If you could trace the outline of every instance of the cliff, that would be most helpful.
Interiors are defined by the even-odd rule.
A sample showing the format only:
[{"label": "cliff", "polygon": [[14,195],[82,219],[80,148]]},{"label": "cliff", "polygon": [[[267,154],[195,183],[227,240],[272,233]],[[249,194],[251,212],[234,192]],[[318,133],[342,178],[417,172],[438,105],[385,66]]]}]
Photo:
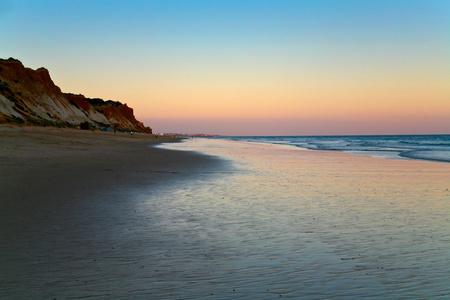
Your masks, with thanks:
[{"label": "cliff", "polygon": [[62,93],[59,87],[54,84],[47,69],[41,68],[34,70],[26,67],[18,60],[11,58],[7,60],[0,59],[0,123],[26,124],[47,126],[70,127],[78,127],[82,123],[89,123],[91,127],[111,127],[121,130],[135,131],[148,133],[152,133],[151,128],[144,126],[142,122],[136,120],[133,113],[133,109],[117,101],[106,101],[97,98],[91,99],[78,95]]}]

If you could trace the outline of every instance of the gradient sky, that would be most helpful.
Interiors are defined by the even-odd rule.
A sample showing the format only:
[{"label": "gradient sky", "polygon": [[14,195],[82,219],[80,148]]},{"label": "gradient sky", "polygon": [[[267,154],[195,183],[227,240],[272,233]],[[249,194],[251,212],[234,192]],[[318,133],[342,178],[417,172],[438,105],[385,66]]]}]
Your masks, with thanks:
[{"label": "gradient sky", "polygon": [[18,58],[25,66],[33,68],[46,67],[57,85],[65,92],[80,93],[86,96],[121,101],[134,108],[136,117],[157,132],[203,133],[233,135],[317,135],[354,134],[407,134],[450,133],[450,1],[444,0],[303,1],[271,0],[109,1],[41,1],[0,0],[0,58]]}]

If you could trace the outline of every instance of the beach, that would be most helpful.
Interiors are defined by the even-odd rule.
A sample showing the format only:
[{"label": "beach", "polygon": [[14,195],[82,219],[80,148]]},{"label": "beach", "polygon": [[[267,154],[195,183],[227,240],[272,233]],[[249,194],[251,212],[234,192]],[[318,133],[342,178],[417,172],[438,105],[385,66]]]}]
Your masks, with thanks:
[{"label": "beach", "polygon": [[9,201],[26,198],[32,201],[53,200],[57,201],[69,191],[73,198],[84,196],[92,189],[107,191],[122,186],[126,187],[153,184],[151,182],[161,180],[166,174],[180,174],[184,172],[195,173],[196,169],[207,165],[201,157],[180,151],[175,155],[167,155],[168,151],[154,148],[150,145],[166,142],[175,142],[179,140],[168,137],[155,137],[154,135],[134,133],[134,134],[93,131],[85,131],[76,129],[17,126],[0,126],[0,156],[2,160],[1,182],[5,191],[9,192],[5,196]]},{"label": "beach", "polygon": [[[82,278],[68,278],[77,268],[85,268],[90,277],[95,275],[89,266],[96,257],[101,261],[102,251],[114,249],[115,245],[104,240],[112,228],[121,222],[121,216],[131,219],[135,216],[130,208],[142,194],[147,195],[159,190],[168,191],[181,182],[203,176],[201,172],[212,172],[222,163],[212,157],[179,151],[170,151],[151,147],[160,142],[178,142],[174,139],[144,134],[133,134],[78,130],[74,129],[12,126],[2,125],[0,129],[0,249],[1,254],[0,283],[0,298],[13,299],[36,298],[61,298],[61,292],[53,294],[46,289],[61,291],[76,298],[74,291],[66,287],[82,282]],[[87,242],[93,235],[99,236],[96,241]],[[53,282],[67,281],[61,285]]]},{"label": "beach", "polygon": [[310,299],[444,298],[450,295],[448,265],[450,258],[450,163],[376,158],[333,151],[307,151],[285,146],[205,139],[187,140],[181,143],[162,144],[153,137],[49,128],[12,127],[2,126],[0,130],[1,245],[0,298],[15,299],[31,298],[72,299],[91,297],[97,299],[125,298],[148,299],[271,299],[275,298]]}]

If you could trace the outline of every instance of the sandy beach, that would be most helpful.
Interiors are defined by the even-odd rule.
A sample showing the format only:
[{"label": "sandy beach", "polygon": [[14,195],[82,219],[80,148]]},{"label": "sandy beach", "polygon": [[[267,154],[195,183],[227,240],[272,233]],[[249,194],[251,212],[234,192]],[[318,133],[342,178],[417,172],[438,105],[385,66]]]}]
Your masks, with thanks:
[{"label": "sandy beach", "polygon": [[1,126],[0,131],[0,187],[2,194],[0,205],[0,264],[0,298],[76,299],[89,297],[97,299],[125,298],[148,299],[196,299],[210,297],[216,299],[271,299],[280,297],[297,299],[424,298],[448,297],[450,284],[447,263],[449,259],[450,163],[375,158],[330,151],[303,151],[290,147],[204,139],[162,145],[170,150],[151,146],[161,142],[150,136],[130,135],[51,128]]},{"label": "sandy beach", "polygon": [[3,199],[11,202],[15,202],[23,200],[27,202],[56,201],[65,201],[69,198],[86,197],[93,190],[106,193],[111,189],[116,189],[120,187],[145,185],[160,180],[169,174],[191,174],[212,162],[209,158],[184,152],[167,151],[151,147],[162,142],[178,142],[175,138],[163,137],[155,138],[155,135],[117,133],[71,129],[32,127],[0,126],[0,150],[1,166],[0,181]]},{"label": "sandy beach", "polygon": [[[119,209],[124,202],[145,190],[147,194],[157,189],[167,190],[184,180],[193,179],[220,166],[222,162],[217,159],[203,155],[181,151],[172,151],[151,147],[162,142],[178,142],[175,139],[144,134],[131,134],[56,128],[26,127],[0,125],[0,247],[1,251],[0,291],[0,298],[23,299],[28,282],[43,276],[42,269],[35,269],[34,262],[39,261],[40,252],[49,257],[57,254],[50,243],[69,243],[61,248],[72,247],[84,251],[84,245],[70,245],[77,242],[68,230],[66,237],[63,229],[68,226],[83,227],[79,224],[93,224],[96,217],[102,218],[102,226],[107,227],[116,220],[117,214],[108,216],[107,210],[97,211],[101,205],[113,206]],[[80,216],[77,220],[73,221],[73,215]],[[36,288],[42,292],[39,283]],[[44,294],[37,294],[38,298]],[[67,272],[71,271],[63,268]]]}]

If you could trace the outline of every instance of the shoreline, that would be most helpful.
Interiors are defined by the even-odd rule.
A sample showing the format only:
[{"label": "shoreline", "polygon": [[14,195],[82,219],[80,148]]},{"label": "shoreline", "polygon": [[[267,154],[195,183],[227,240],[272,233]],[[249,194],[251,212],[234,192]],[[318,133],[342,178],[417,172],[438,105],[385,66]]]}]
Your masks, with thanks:
[{"label": "shoreline", "polygon": [[[309,157],[318,163],[321,157],[327,160],[335,156],[337,161],[343,159],[350,162],[352,158],[361,163],[368,162],[381,162],[381,165],[397,165],[407,167],[408,165],[419,168],[423,167],[427,168],[427,166],[433,168],[433,166],[438,169],[446,169],[450,168],[450,163],[446,161],[414,158],[398,156],[396,158],[357,153],[350,151],[332,150],[314,149],[302,148],[294,145],[280,144],[273,144],[261,142],[246,141],[226,139],[214,139],[204,138],[205,141],[210,140],[233,144],[233,143],[245,145],[253,148],[258,151],[264,149],[278,148],[280,152],[283,151],[289,156],[298,154],[300,157],[304,156],[304,162]],[[213,148],[208,149],[208,151],[201,151],[201,147],[195,146],[193,147],[178,145],[171,146],[169,143],[168,146],[162,148],[175,150],[180,149],[190,151],[194,151],[234,160],[227,155],[223,156],[221,151],[217,151]],[[186,141],[187,146],[190,140]]]},{"label": "shoreline", "polygon": [[61,128],[51,128],[2,125],[0,129],[0,188],[3,200],[0,204],[24,202],[28,206],[30,202],[51,201],[62,201],[66,199],[89,198],[92,190],[103,194],[116,189],[141,188],[163,182],[167,186],[171,181],[194,176],[197,172],[210,171],[224,163],[218,159],[195,153],[162,149],[152,146],[164,143],[171,143],[181,141],[173,138],[156,138],[152,135],[140,134],[131,135],[122,133],[114,133]]},{"label": "shoreline", "polygon": [[448,244],[449,196],[450,165],[445,163],[377,158],[333,151],[303,151],[291,148],[241,142],[200,139],[154,147],[156,141],[149,138],[61,129],[35,128],[13,128],[0,126],[0,186],[3,196],[0,200],[0,285],[0,298],[40,298],[44,299],[77,298],[203,298],[213,295],[219,298],[270,299],[274,297],[313,298],[331,291],[333,296],[384,298],[397,295],[434,296],[446,294],[448,283],[444,261],[448,260]]},{"label": "shoreline", "polygon": [[5,235],[11,236],[3,226],[13,227],[17,224],[24,224],[34,218],[34,214],[40,213],[48,215],[44,210],[54,206],[61,206],[79,202],[86,203],[98,201],[123,201],[136,195],[145,190],[162,190],[170,188],[180,182],[192,180],[209,172],[225,168],[225,162],[218,158],[191,152],[161,149],[153,146],[163,143],[180,142],[172,138],[155,138],[151,135],[139,134],[134,135],[96,131],[86,131],[77,129],[0,125],[0,189],[1,193],[0,210],[0,240],[5,241]]},{"label": "shoreline", "polygon": [[[67,201],[93,201],[97,198],[118,198],[126,193],[135,194],[145,190],[167,189],[182,181],[191,181],[206,174],[227,172],[233,169],[231,162],[239,161],[238,157],[210,148],[203,151],[201,142],[191,149],[189,140],[181,145],[179,139],[164,137],[156,139],[153,135],[116,133],[62,128],[0,125],[0,187],[3,199],[0,203],[0,216],[6,223],[8,219],[12,220],[19,215],[26,215],[46,203],[63,203]],[[333,167],[329,168],[328,164],[347,166],[352,165],[373,168],[379,172],[396,169],[411,172],[446,172],[450,167],[447,162],[412,159],[394,159],[337,151],[303,149],[286,145],[275,145],[286,156],[304,164],[308,168],[324,168],[322,172],[334,172]],[[243,143],[261,153],[269,151],[274,145],[254,142],[212,139],[230,145],[227,151],[234,152],[232,143]],[[169,146],[153,147],[165,143]]]},{"label": "shoreline", "polygon": [[242,141],[252,143],[258,143],[270,145],[283,145],[299,149],[315,151],[336,151],[346,153],[390,159],[402,159],[450,163],[450,153],[449,147],[450,135],[446,134],[434,135],[388,135],[366,136],[319,136],[315,137],[303,136],[295,136],[291,137],[277,136],[263,137],[265,136],[247,137],[230,137],[221,139],[236,141]]},{"label": "shoreline", "polygon": [[[203,281],[190,290],[179,289],[175,295],[188,295],[195,299],[212,293],[219,298],[268,299],[280,296],[294,298],[387,298],[409,297],[415,298],[448,296],[448,278],[444,262],[448,260],[448,226],[450,202],[450,164],[413,160],[397,160],[350,154],[336,151],[302,151],[294,148],[225,140],[198,139],[178,144],[172,147],[193,151],[199,151],[233,160],[241,170],[226,178],[213,180],[204,186],[195,186],[177,193],[169,209],[175,211],[166,225],[171,232],[190,237],[170,246],[171,252],[178,253],[180,262],[195,255],[199,243],[208,245],[205,252],[214,259],[206,266],[213,272],[198,275]],[[172,283],[182,279],[170,268],[163,286],[169,289]],[[153,291],[162,298],[167,298],[168,293]],[[186,245],[194,245],[186,256]],[[180,270],[192,270],[193,266],[188,265]],[[191,224],[179,220],[194,220]],[[218,279],[211,284],[211,277]]]},{"label": "shoreline", "polygon": [[[226,169],[226,162],[218,158],[191,152],[161,149],[153,146],[163,143],[180,141],[172,138],[157,138],[143,134],[134,135],[62,128],[36,127],[0,125],[0,250],[1,256],[0,285],[0,298],[59,298],[64,289],[55,294],[48,294],[45,288],[52,281],[60,282],[62,276],[67,276],[80,267],[92,272],[92,258],[110,261],[95,251],[108,252],[122,242],[117,241],[123,222],[142,222],[149,216],[140,216],[137,208],[144,201],[183,186],[217,171]],[[65,287],[79,281],[71,278],[61,285]],[[76,258],[79,262],[68,267],[68,262]],[[85,235],[95,235],[96,239],[90,239]],[[70,287],[66,292],[75,293]]]}]

